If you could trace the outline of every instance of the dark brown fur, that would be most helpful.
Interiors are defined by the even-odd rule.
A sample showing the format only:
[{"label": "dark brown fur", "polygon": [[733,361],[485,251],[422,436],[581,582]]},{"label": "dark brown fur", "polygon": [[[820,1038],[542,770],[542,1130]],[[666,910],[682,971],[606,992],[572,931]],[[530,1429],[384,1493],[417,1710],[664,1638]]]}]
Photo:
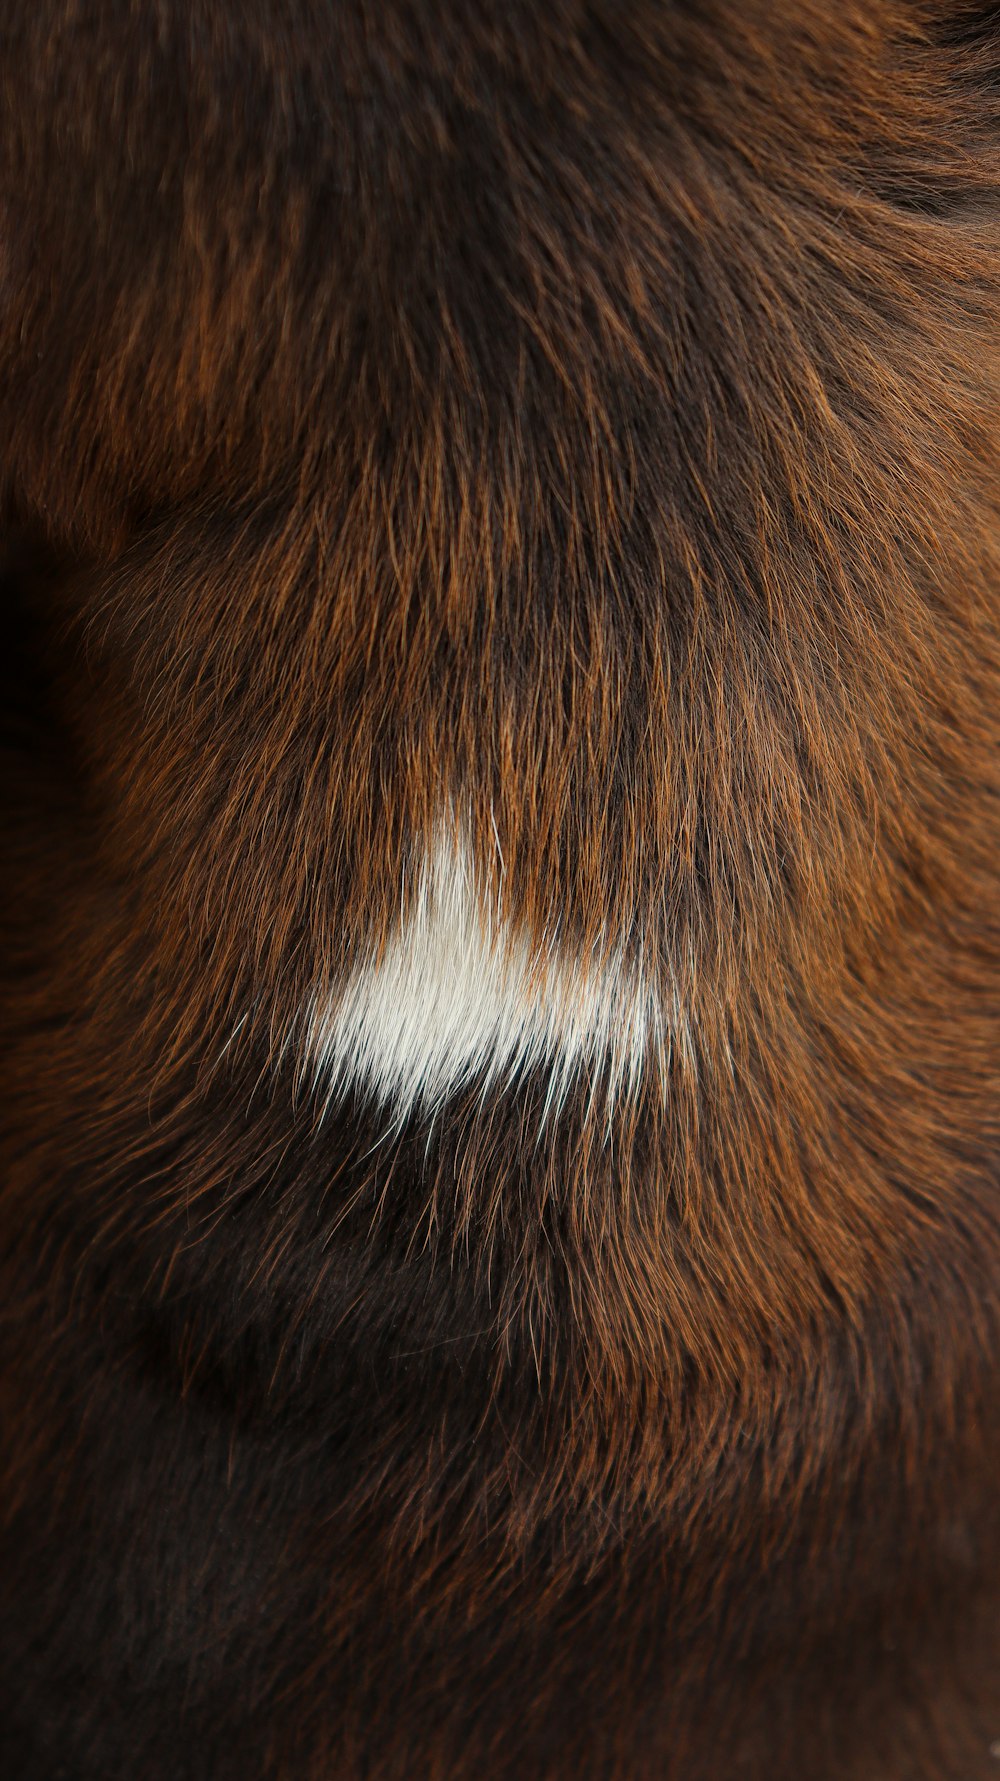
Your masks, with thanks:
[{"label": "dark brown fur", "polygon": [[[0,27],[0,493],[8,538],[5,832],[0,1526],[0,1751],[18,1781],[718,1781],[989,1781],[1000,1731],[1000,772],[1000,23],[961,0],[551,0],[7,2]],[[325,1108],[304,1072],[302,1007],[391,931],[419,846],[450,797],[468,809],[479,868],[514,924],[638,960],[685,1014],[684,1036],[607,1128],[588,1081],[546,1122],[542,1076],[391,1126],[362,1096]]]}]

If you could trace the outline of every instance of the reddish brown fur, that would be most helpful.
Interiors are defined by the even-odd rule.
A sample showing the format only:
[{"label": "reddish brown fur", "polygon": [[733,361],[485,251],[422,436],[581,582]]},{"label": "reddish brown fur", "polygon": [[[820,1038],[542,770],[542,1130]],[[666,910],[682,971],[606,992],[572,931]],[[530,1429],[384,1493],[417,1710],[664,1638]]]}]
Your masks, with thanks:
[{"label": "reddish brown fur", "polygon": [[[402,1777],[987,1781],[1000,1728],[999,1321],[1000,748],[1000,25],[961,0],[715,0],[714,4],[389,0],[24,4],[0,24],[0,474],[19,647],[7,705],[29,711],[7,750],[6,1177],[0,1207],[6,1443],[0,1620],[0,1750],[24,1781]],[[396,1132],[362,1099],[322,1113],[303,1077],[303,1006],[389,933],[419,847],[450,798],[468,809],[478,865],[512,922],[637,959],[684,1011],[688,1035],[606,1132],[584,1085],[539,1136],[544,1080],[456,1096],[439,1119]]]}]

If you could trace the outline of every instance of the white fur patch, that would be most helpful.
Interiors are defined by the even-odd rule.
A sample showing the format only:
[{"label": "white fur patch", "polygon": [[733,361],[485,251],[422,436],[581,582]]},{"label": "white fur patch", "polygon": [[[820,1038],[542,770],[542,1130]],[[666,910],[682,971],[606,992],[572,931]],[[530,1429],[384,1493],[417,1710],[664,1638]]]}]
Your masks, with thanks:
[{"label": "white fur patch", "polygon": [[651,1053],[664,1057],[676,1026],[649,982],[617,954],[596,966],[555,944],[538,945],[497,917],[477,883],[468,848],[441,834],[425,859],[414,905],[379,957],[356,967],[330,1004],[315,1003],[309,1015],[309,1050],[320,1088],[331,1097],[349,1088],[365,1089],[400,1116],[417,1107],[428,1112],[474,1078],[493,1088],[540,1066],[550,1071],[547,1110],[559,1103],[580,1071],[599,1073],[610,1104],[634,1087]]}]

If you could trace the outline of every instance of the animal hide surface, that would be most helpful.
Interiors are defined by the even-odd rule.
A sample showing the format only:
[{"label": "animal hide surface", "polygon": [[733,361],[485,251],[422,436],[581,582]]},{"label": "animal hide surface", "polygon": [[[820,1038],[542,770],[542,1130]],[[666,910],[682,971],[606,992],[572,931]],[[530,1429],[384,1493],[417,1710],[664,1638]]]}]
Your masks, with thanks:
[{"label": "animal hide surface", "polygon": [[0,1770],[13,1781],[986,1781],[1000,1766],[1000,14],[983,0],[6,0],[0,11],[0,850]]}]

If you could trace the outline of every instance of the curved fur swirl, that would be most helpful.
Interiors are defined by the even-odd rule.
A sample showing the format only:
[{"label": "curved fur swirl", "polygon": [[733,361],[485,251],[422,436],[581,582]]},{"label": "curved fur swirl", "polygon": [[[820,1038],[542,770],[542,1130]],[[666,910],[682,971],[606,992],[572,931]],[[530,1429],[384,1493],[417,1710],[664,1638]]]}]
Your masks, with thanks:
[{"label": "curved fur swirl", "polygon": [[8,1434],[0,1464],[0,1751],[23,1781],[501,1778],[988,1781],[997,1705],[1000,867],[1000,272],[998,30],[992,8],[956,0],[474,0],[15,1],[0,20],[0,497],[11,548],[5,590],[17,645],[6,695],[1,1379]]}]

